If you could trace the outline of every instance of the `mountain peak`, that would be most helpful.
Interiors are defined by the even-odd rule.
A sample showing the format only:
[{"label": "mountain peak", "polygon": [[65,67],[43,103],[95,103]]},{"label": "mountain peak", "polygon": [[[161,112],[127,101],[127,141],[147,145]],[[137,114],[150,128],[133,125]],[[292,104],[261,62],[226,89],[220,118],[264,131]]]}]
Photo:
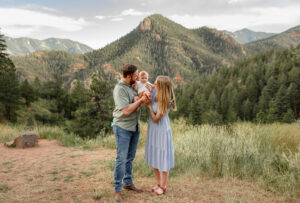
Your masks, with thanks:
[{"label": "mountain peak", "polygon": [[139,27],[141,31],[150,30],[151,30],[151,19],[152,18],[148,17],[144,19],[143,22],[141,22]]}]

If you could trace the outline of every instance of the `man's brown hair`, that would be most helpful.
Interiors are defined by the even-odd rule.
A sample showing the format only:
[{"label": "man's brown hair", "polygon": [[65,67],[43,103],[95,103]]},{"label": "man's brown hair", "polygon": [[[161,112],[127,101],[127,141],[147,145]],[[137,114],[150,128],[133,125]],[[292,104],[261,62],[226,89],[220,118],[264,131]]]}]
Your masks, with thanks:
[{"label": "man's brown hair", "polygon": [[123,77],[126,78],[127,76],[128,75],[133,74],[137,69],[137,67],[136,66],[131,64],[128,64],[124,66],[123,69]]}]

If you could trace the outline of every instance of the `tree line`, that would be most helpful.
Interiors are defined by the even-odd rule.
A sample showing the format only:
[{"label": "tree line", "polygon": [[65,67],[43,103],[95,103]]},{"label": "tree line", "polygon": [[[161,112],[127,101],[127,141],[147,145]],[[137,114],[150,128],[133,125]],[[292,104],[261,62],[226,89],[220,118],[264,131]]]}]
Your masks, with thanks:
[{"label": "tree line", "polygon": [[296,47],[291,47],[288,49],[277,51],[270,51],[237,61],[232,67],[221,67],[217,73],[209,75],[202,75],[199,80],[184,85],[177,88],[175,93],[177,97],[178,108],[177,112],[172,113],[172,117],[175,118],[182,116],[188,119],[191,123],[196,124],[208,123],[221,124],[228,123],[240,120],[266,123],[277,122],[292,122],[299,118],[300,104],[300,44]]},{"label": "tree line", "polygon": [[5,52],[6,46],[2,34],[0,37],[0,121],[7,120],[5,121],[22,123],[28,125],[56,125],[64,127],[68,131],[74,132],[82,137],[94,137],[101,132],[106,133],[111,130],[110,123],[112,119],[113,102],[112,97],[112,93],[113,87],[111,81],[104,80],[102,75],[94,75],[89,89],[84,88],[83,84],[78,79],[72,92],[63,87],[63,82],[61,77],[54,77],[54,80],[42,82],[36,77],[34,81],[30,84],[27,80],[20,82],[17,77],[16,68]]},{"label": "tree line", "polygon": [[[183,117],[195,125],[206,123],[215,124],[225,124],[241,120],[266,123],[277,122],[292,122],[299,118],[300,104],[300,46],[278,51],[270,51],[237,61],[232,67],[224,67],[211,74],[202,74],[198,80],[187,82],[175,89],[178,110],[170,113],[171,118]],[[86,89],[79,78],[70,92],[64,85],[61,77],[53,77],[54,80],[42,82],[37,78],[30,84],[26,79],[23,83],[18,80],[16,69],[13,63],[5,52],[6,48],[3,36],[0,36],[0,122],[4,120],[21,123],[31,126],[39,124],[46,125],[58,125],[64,127],[66,131],[74,132],[82,137],[92,138],[102,132],[106,133],[111,131],[110,123],[112,119],[113,102],[112,93],[116,81],[111,77],[105,78],[100,69],[98,75],[94,75],[89,89]],[[148,117],[147,107],[142,106],[142,120],[146,121]]]}]

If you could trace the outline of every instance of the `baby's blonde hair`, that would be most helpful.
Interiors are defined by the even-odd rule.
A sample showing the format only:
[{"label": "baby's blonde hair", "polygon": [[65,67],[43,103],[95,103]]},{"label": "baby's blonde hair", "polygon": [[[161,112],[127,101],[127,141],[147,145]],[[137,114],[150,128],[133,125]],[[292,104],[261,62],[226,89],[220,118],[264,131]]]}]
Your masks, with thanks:
[{"label": "baby's blonde hair", "polygon": [[155,99],[158,103],[158,110],[161,114],[165,114],[168,110],[171,104],[174,111],[175,109],[176,111],[176,105],[175,96],[171,79],[167,76],[158,76],[156,80],[156,85],[157,93]]},{"label": "baby's blonde hair", "polygon": [[146,71],[142,71],[139,73],[139,77],[141,77],[145,75],[147,76],[147,79],[149,75],[148,74]]}]

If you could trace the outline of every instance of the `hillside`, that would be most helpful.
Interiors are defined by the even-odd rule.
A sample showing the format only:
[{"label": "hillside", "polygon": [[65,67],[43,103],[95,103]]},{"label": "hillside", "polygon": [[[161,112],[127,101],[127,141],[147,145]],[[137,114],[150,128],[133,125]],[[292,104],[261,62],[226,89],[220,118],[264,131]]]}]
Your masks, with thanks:
[{"label": "hillside", "polygon": [[279,34],[273,36],[269,38],[253,42],[245,44],[244,46],[247,52],[251,54],[251,53],[264,52],[270,50],[270,49],[277,50],[290,47],[291,45],[295,47],[299,44],[300,40],[300,26],[296,26],[296,27],[290,29],[286,31]]},{"label": "hillside", "polygon": [[18,56],[26,55],[32,53],[36,51],[47,50],[61,50],[71,52],[71,53],[82,54],[93,50],[93,49],[84,44],[67,39],[49,38],[44,40],[40,40],[29,38],[18,38],[4,37],[5,41],[6,41],[7,49],[8,54]]},{"label": "hillside", "polygon": [[[52,63],[52,57],[57,58],[55,65],[61,67],[63,71],[62,75],[66,86],[69,86],[76,77],[88,84],[92,75],[96,73],[102,77],[109,78],[115,78],[119,77],[122,66],[129,63],[137,65],[139,69],[148,71],[151,77],[151,82],[158,75],[169,75],[178,83],[191,80],[203,73],[209,73],[215,71],[223,66],[229,66],[236,59],[245,55],[243,48],[231,37],[218,30],[205,27],[197,29],[188,29],[160,15],[153,15],[146,18],[132,31],[123,37],[101,49],[90,52],[83,55],[77,55],[55,51],[34,53],[28,56],[18,57],[11,57],[16,66],[21,79],[28,78],[31,82],[35,76],[45,79],[53,77],[52,71],[56,69]],[[60,54],[66,56],[61,58]],[[79,68],[75,65],[81,64]]]},{"label": "hillside", "polygon": [[49,80],[60,79],[64,82],[65,86],[69,88],[74,80],[84,78],[81,74],[82,70],[86,69],[87,65],[82,55],[74,54],[68,52],[62,51],[40,51],[31,54],[27,56],[12,56],[10,57],[17,68],[17,72],[20,80],[22,81],[26,79],[29,81],[33,81],[36,76],[43,82]]},{"label": "hillside", "polygon": [[271,37],[271,36],[275,35],[275,33],[257,32],[251,30],[246,28],[233,32],[225,31],[224,32],[235,39],[238,43],[243,44],[259,40]]},{"label": "hillside", "polygon": [[274,50],[246,57],[237,61],[229,68],[222,68],[215,74],[201,76],[201,79],[183,85],[176,89],[175,94],[178,95],[177,100],[177,104],[178,108],[176,112],[169,114],[175,118],[184,117],[189,120],[189,123],[198,124],[212,123],[219,124],[227,123],[240,120],[263,123],[282,122],[293,122],[299,119],[300,115],[300,44],[296,47],[275,51]]},{"label": "hillside", "polygon": [[142,70],[147,70],[152,78],[161,74],[165,74],[174,78],[177,82],[185,80],[191,80],[196,76],[202,73],[208,73],[221,67],[230,65],[236,59],[244,55],[243,48],[232,38],[220,31],[205,27],[198,29],[188,29],[160,15],[153,15],[144,19],[138,27],[125,36],[101,49],[85,54],[85,57],[91,68],[88,70],[98,69],[101,67],[120,72],[122,65],[130,63],[137,65]]}]

